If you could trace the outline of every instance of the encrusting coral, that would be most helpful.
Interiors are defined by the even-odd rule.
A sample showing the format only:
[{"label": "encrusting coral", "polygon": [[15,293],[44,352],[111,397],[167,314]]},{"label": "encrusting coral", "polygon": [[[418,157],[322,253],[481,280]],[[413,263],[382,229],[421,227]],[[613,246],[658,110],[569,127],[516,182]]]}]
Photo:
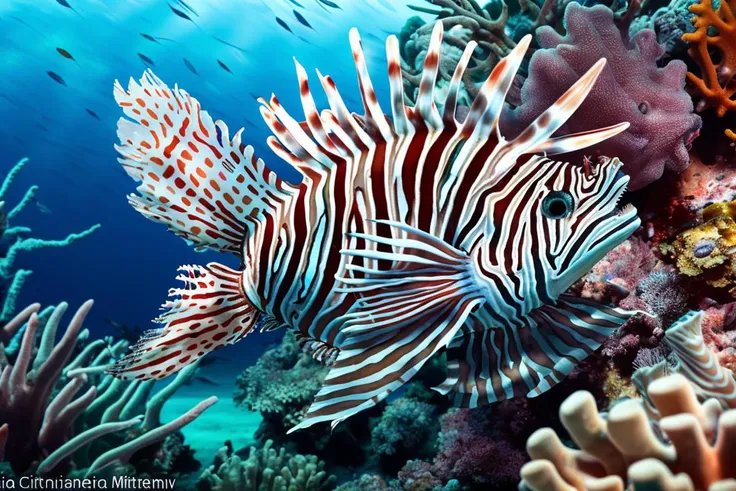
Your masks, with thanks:
[{"label": "encrusting coral", "polygon": [[30,203],[34,200],[39,186],[32,185],[25,193],[20,202],[7,212],[5,208],[3,199],[17,176],[29,161],[24,158],[14,165],[10,170],[0,186],[0,240],[8,244],[0,259],[0,281],[4,289],[1,300],[2,306],[0,310],[0,322],[6,322],[13,316],[20,291],[32,271],[26,269],[14,270],[13,266],[18,255],[22,251],[29,251],[42,248],[48,248],[65,247],[77,241],[90,235],[99,228],[99,223],[82,232],[69,234],[66,238],[59,240],[48,240],[26,236],[31,232],[30,228],[22,226],[11,226],[10,222]]},{"label": "encrusting coral", "polygon": [[[630,41],[622,36],[610,9],[600,5],[590,8],[572,2],[566,7],[564,21],[568,32],[563,36],[547,25],[537,29],[535,37],[540,47],[531,58],[528,77],[521,90],[521,105],[514,110],[505,112],[501,127],[505,136],[512,137],[529,124],[563,93],[572,82],[601,58],[607,58],[607,64],[586,100],[560,131],[565,133],[582,131],[592,125],[602,128],[625,120],[631,124],[627,130],[597,145],[595,150],[598,155],[619,157],[624,164],[623,171],[631,176],[630,189],[639,189],[660,178],[665,170],[680,171],[689,165],[688,146],[698,134],[701,124],[700,117],[694,113],[691,99],[684,90],[686,65],[677,59],[661,67],[657,64],[664,53],[653,31],[646,29],[638,32]],[[583,163],[585,152],[579,152],[564,159]]]},{"label": "encrusting coral", "polygon": [[736,223],[733,218],[736,211],[736,201],[725,203],[714,203],[704,208],[701,212],[703,223],[680,233],[671,244],[662,245],[663,250],[674,258],[679,272],[690,277],[697,277],[705,281],[707,285],[716,288],[725,288],[732,292],[736,290],[736,264],[734,260],[736,253]]},{"label": "encrusting coral", "polygon": [[[690,56],[700,67],[700,76],[690,71],[687,75],[688,80],[702,98],[698,109],[709,107],[714,109],[720,118],[736,108],[736,101],[732,98],[736,90],[736,82],[733,77],[736,73],[736,19],[734,11],[736,4],[733,0],[721,0],[717,9],[711,0],[701,0],[688,8],[695,16],[692,21],[695,28],[694,32],[684,34],[682,39],[690,44]],[[736,140],[736,133],[728,128],[725,132],[731,140]]]},{"label": "encrusting coral", "polygon": [[336,479],[324,470],[325,464],[314,455],[292,455],[287,453],[283,447],[278,450],[272,448],[273,442],[269,439],[261,449],[251,447],[248,458],[244,460],[232,453],[232,448],[228,446],[221,447],[215,460],[215,464],[209,467],[202,475],[196,488],[201,491],[283,491],[329,491],[335,487]]},{"label": "encrusting coral", "polygon": [[89,331],[82,329],[82,325],[93,303],[88,300],[76,313],[58,342],[56,336],[61,319],[68,306],[65,302],[50,310],[41,332],[36,335],[40,325],[39,304],[34,304],[23,310],[0,331],[3,350],[13,337],[23,334],[16,354],[11,364],[6,351],[1,364],[0,389],[0,452],[15,474],[62,475],[77,471],[87,475],[99,475],[110,466],[117,466],[116,472],[132,472],[122,468],[141,450],[164,440],[195,419],[206,409],[217,401],[216,397],[205,399],[179,418],[165,424],[160,421],[161,406],[184,383],[194,368],[183,372],[165,388],[149,399],[154,384],[147,382],[124,382],[103,374],[104,368],[127,348],[127,342],[119,342],[110,347],[106,341],[98,340],[79,348],[77,343],[89,338]]}]

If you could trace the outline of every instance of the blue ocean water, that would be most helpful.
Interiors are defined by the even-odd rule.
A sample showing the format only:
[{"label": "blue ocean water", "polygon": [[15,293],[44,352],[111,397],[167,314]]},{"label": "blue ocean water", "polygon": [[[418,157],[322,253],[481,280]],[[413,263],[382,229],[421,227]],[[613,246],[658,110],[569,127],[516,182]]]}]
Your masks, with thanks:
[{"label": "blue ocean water", "polygon": [[[292,179],[264,143],[269,133],[260,116],[256,99],[276,93],[286,108],[298,108],[298,90],[292,57],[296,57],[313,75],[315,67],[335,78],[352,108],[359,98],[347,31],[355,25],[361,30],[379,93],[386,93],[384,38],[391,32],[398,32],[411,11],[392,2],[343,0],[337,8],[326,7],[316,0],[303,0],[303,9],[288,1],[189,0],[191,22],[175,14],[171,7],[186,11],[179,3],[159,0],[69,0],[70,9],[53,0],[5,0],[0,3],[0,146],[3,150],[0,173],[5,174],[22,156],[31,159],[6,196],[9,204],[15,203],[30,185],[39,185],[38,201],[52,213],[44,213],[37,205],[26,209],[14,222],[31,227],[35,237],[61,238],[100,222],[102,229],[70,247],[22,253],[16,266],[33,270],[18,305],[39,301],[46,306],[66,299],[73,307],[92,297],[96,302],[86,326],[97,336],[113,333],[106,319],[148,328],[171,287],[178,286],[175,278],[178,265],[219,260],[237,266],[237,258],[210,253],[196,253],[181,240],[140,216],[127,204],[126,197],[136,186],[116,161],[116,121],[122,115],[112,96],[113,81],[140,77],[146,67],[139,53],[153,62],[152,70],[169,85],[178,84],[196,97],[215,119],[223,119],[233,130],[245,126],[245,138],[273,169]],[[281,334],[255,338],[222,352],[222,358],[238,360],[232,370],[240,370]],[[296,8],[313,28],[300,24],[293,12]],[[58,74],[66,84],[57,83],[47,72]],[[277,23],[277,16],[289,26],[291,33]],[[66,50],[74,59],[63,57],[56,48]],[[324,102],[320,89],[316,92],[317,102]],[[196,75],[184,64],[188,59]]]}]

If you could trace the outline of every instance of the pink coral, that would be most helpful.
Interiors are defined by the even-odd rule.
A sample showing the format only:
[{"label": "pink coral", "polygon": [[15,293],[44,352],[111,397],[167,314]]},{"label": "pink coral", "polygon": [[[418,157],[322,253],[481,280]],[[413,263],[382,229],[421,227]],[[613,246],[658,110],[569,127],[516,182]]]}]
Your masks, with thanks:
[{"label": "pink coral", "polygon": [[[528,125],[581,75],[601,58],[605,57],[608,63],[590,94],[572,118],[560,129],[561,133],[576,132],[593,127],[603,127],[626,121],[632,124],[627,131],[597,145],[596,150],[601,155],[620,158],[625,164],[624,171],[631,175],[630,189],[639,189],[660,178],[665,170],[682,171],[689,163],[688,147],[701,127],[700,117],[693,113],[693,103],[684,90],[686,65],[675,59],[660,69],[657,62],[665,52],[657,43],[655,31],[645,29],[637,33],[630,42],[622,38],[611,10],[602,6],[586,8],[572,2],[565,11],[566,36],[562,36],[549,27],[538,28],[536,38],[541,47],[531,58],[528,77],[521,91],[521,105],[513,112],[509,111],[502,127],[515,131]],[[583,152],[568,159],[582,161]]]}]

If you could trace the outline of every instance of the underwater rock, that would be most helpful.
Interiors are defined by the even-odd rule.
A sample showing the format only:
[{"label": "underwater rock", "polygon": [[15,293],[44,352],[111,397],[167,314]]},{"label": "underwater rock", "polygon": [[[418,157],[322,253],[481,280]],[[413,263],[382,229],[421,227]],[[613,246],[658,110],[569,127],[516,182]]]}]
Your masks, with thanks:
[{"label": "underwater rock", "polygon": [[201,491],[252,491],[256,490],[271,491],[278,491],[286,489],[290,491],[328,491],[335,488],[336,477],[326,474],[324,462],[314,455],[293,455],[286,453],[284,448],[277,449],[272,448],[273,442],[268,440],[261,449],[251,447],[247,459],[244,460],[223,448],[220,452],[220,461],[226,454],[227,458],[220,464],[211,466],[202,474],[196,488]]},{"label": "underwater rock", "polygon": [[[161,406],[193,371],[187,371],[150,399],[153,383],[123,382],[101,373],[105,367],[127,347],[127,342],[118,342],[111,346],[103,339],[81,346],[77,344],[89,338],[89,332],[81,327],[93,303],[89,300],[78,310],[58,342],[56,336],[61,319],[68,306],[65,302],[43,315],[37,315],[39,304],[33,304],[21,312],[0,331],[3,345],[22,331],[20,346],[12,362],[6,357],[2,364],[3,377],[0,381],[0,431],[1,452],[15,474],[62,475],[72,472],[78,475],[97,475],[133,463],[125,473],[136,473],[135,460],[139,451],[160,443],[192,421],[208,407],[217,402],[216,398],[206,399],[176,420],[163,424],[159,420]],[[40,317],[48,318],[37,336],[36,331],[41,326]]]},{"label": "underwater rock", "polygon": [[[563,127],[564,133],[581,131],[592,126],[602,127],[626,121],[631,125],[626,131],[597,145],[595,154],[620,158],[624,163],[623,171],[631,175],[630,190],[639,189],[659,179],[665,170],[680,172],[689,164],[688,146],[697,135],[701,125],[700,117],[693,113],[693,102],[684,90],[686,65],[677,59],[660,68],[657,63],[665,51],[657,44],[655,32],[648,30],[639,31],[630,42],[622,38],[611,10],[602,6],[587,8],[572,2],[565,11],[566,35],[562,36],[549,27],[540,27],[536,32],[536,38],[542,49],[538,49],[531,58],[528,76],[521,90],[521,105],[513,111],[505,111],[501,126],[508,138],[515,136],[538,116],[569,87],[572,82],[603,56],[609,61],[589,96]],[[582,162],[585,155],[584,151],[566,156],[567,160]]]}]

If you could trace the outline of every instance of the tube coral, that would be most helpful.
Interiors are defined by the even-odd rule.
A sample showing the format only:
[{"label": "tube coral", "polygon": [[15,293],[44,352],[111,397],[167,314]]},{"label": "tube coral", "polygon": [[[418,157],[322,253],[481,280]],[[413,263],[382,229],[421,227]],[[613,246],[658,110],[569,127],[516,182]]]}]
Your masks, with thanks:
[{"label": "tube coral", "polygon": [[658,411],[663,415],[659,426],[670,442],[663,443],[652,429],[645,410],[637,400],[628,400],[615,405],[606,418],[599,412],[592,396],[586,392],[577,392],[568,398],[560,408],[560,419],[580,450],[574,450],[564,446],[555,432],[548,428],[536,431],[527,442],[527,449],[533,461],[524,465],[520,472],[526,489],[552,491],[566,491],[591,489],[623,491],[627,482],[633,490],[683,490],[706,489],[717,484],[734,486],[736,475],[736,410],[723,411],[721,405],[711,399],[701,405],[697,399],[693,387],[683,375],[674,374],[655,381],[648,387],[648,393]]},{"label": "tube coral", "polygon": [[[37,331],[41,325],[38,304],[31,305],[0,329],[0,347],[22,333],[22,340],[12,363],[6,358],[1,362],[0,389],[0,452],[17,475],[33,472],[37,474],[62,473],[71,467],[87,468],[87,474],[95,474],[113,463],[125,464],[139,450],[162,440],[193,420],[207,408],[216,402],[216,398],[206,399],[182,416],[164,425],[159,420],[160,406],[194,369],[182,372],[170,385],[146,404],[154,384],[137,381],[126,383],[102,374],[102,369],[127,348],[126,341],[109,347],[107,342],[92,342],[79,351],[78,341],[88,339],[89,333],[81,327],[93,304],[88,300],[76,313],[57,343],[56,334],[67,304],[63,303],[51,310],[39,336]],[[98,447],[94,446],[104,438],[106,443]],[[121,430],[128,430],[124,437],[120,435]],[[107,450],[101,454],[97,451],[101,447]]]}]

